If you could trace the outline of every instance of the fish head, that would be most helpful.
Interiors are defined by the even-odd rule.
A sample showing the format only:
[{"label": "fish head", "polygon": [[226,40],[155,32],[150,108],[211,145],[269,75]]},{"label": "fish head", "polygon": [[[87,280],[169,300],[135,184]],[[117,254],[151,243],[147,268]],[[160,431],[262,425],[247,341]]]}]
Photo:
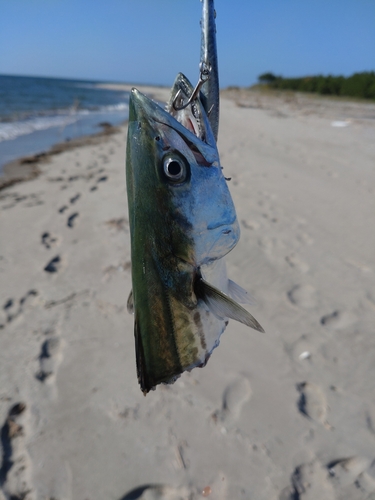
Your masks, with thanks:
[{"label": "fish head", "polygon": [[[141,231],[145,244],[157,249],[158,257],[167,257],[171,255],[196,267],[225,256],[239,241],[239,227],[233,202],[225,179],[223,175],[215,140],[206,114],[198,98],[190,109],[181,111],[171,110],[164,110],[156,103],[134,88],[129,100],[129,122],[127,160],[127,176],[131,231]],[[171,94],[184,87],[182,98],[193,87],[181,73],[177,78]]]}]

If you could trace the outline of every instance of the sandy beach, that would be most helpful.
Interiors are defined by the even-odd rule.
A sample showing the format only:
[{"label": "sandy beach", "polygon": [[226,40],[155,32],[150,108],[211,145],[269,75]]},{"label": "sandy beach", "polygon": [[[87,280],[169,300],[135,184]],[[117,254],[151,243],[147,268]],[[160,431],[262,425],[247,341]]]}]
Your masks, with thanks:
[{"label": "sandy beach", "polygon": [[[267,94],[234,89],[222,93],[219,150],[241,227],[241,239],[227,259],[229,277],[250,292],[257,304],[248,307],[267,332],[263,335],[231,320],[206,367],[184,374],[171,386],[161,386],[144,397],[137,384],[132,316],[127,313],[126,302],[131,288],[129,235],[125,178],[126,125],[12,166],[22,170],[10,182],[12,168],[8,166],[0,199],[0,279],[0,500],[197,500],[205,497],[215,500],[375,500],[375,105],[291,94]],[[167,100],[166,88],[140,88],[158,100]]]}]

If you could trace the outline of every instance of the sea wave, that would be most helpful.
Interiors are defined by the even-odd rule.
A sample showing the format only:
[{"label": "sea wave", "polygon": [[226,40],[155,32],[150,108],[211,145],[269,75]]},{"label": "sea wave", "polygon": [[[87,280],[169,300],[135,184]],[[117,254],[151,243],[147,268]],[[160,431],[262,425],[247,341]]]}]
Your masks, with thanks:
[{"label": "sea wave", "polygon": [[100,115],[107,113],[127,112],[128,108],[128,103],[119,103],[114,105],[101,106],[94,110],[82,109],[56,110],[52,116],[51,111],[49,111],[44,114],[39,114],[36,116],[31,116],[22,120],[14,121],[0,122],[0,142],[14,139],[20,136],[29,134],[34,132],[48,129],[54,127],[64,129],[66,126],[71,125],[88,115],[97,115],[100,121]]},{"label": "sea wave", "polygon": [[36,131],[45,130],[54,127],[64,127],[78,121],[78,116],[56,116],[54,117],[40,117],[23,121],[3,123],[0,123],[0,142],[2,141],[11,140],[23,135],[29,134]]},{"label": "sea wave", "polygon": [[128,103],[119,103],[115,105],[108,105],[101,108],[101,111],[107,112],[116,111],[124,111],[128,110]]}]

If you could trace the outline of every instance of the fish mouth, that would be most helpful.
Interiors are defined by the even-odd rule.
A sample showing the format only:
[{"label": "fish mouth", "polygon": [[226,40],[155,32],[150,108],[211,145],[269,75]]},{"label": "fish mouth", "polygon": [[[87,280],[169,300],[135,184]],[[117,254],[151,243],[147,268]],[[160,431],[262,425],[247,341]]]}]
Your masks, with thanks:
[{"label": "fish mouth", "polygon": [[227,221],[219,221],[208,224],[207,229],[209,230],[213,230],[221,228],[224,228],[220,231],[224,234],[228,234],[233,230],[231,229],[235,223],[237,219],[234,215],[231,220]]},{"label": "fish mouth", "polygon": [[194,90],[189,80],[181,73],[179,73],[176,78],[173,87],[172,87],[170,99],[166,107],[166,111],[173,116],[176,120],[202,140],[206,142],[207,131],[202,114],[201,103],[196,98],[185,108],[184,103],[188,101]]},{"label": "fish mouth", "polygon": [[199,96],[183,109],[174,107],[174,103],[178,94],[177,102],[187,102],[194,89],[188,79],[181,73],[179,73],[171,90],[170,98],[165,109],[136,89],[132,88],[129,110],[129,121],[136,121],[140,123],[148,122],[154,128],[158,125],[168,126],[178,133],[194,154],[197,163],[203,166],[219,166],[219,157],[216,143],[207,114],[200,100]]},{"label": "fish mouth", "polygon": [[191,100],[188,106],[183,105],[190,100],[194,92],[194,89],[191,83],[183,73],[179,73],[176,78],[171,91],[170,99],[167,104],[166,111],[172,116],[188,130],[192,132],[196,137],[210,145],[216,145],[216,141],[214,137],[208,117],[200,98],[199,92],[196,98]]},{"label": "fish mouth", "polygon": [[229,240],[235,240],[237,243],[239,236],[239,226],[236,218],[231,224],[223,224],[214,228],[209,229],[211,230],[215,239],[223,243]]},{"label": "fish mouth", "polygon": [[[221,258],[231,251],[236,245],[239,239],[240,234],[240,230],[237,219],[235,219],[232,224],[218,225],[214,228],[211,228],[209,236],[205,243],[205,249],[200,252],[201,257],[198,264],[200,265]],[[206,244],[208,240],[209,244]]]}]

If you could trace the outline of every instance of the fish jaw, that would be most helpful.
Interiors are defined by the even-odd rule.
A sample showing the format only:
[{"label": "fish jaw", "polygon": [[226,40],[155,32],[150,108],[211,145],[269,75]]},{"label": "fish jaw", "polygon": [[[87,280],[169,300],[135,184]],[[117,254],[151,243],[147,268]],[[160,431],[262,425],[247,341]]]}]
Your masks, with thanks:
[{"label": "fish jaw", "polygon": [[[203,168],[192,164],[191,169],[191,179],[189,192],[174,190],[174,206],[180,220],[185,221],[186,233],[193,242],[194,251],[193,260],[187,261],[197,268],[214,260],[222,258],[232,250],[239,240],[240,230],[233,202],[229,192],[228,187],[220,167]],[[183,250],[174,234],[173,246],[175,255],[185,260]]]}]

